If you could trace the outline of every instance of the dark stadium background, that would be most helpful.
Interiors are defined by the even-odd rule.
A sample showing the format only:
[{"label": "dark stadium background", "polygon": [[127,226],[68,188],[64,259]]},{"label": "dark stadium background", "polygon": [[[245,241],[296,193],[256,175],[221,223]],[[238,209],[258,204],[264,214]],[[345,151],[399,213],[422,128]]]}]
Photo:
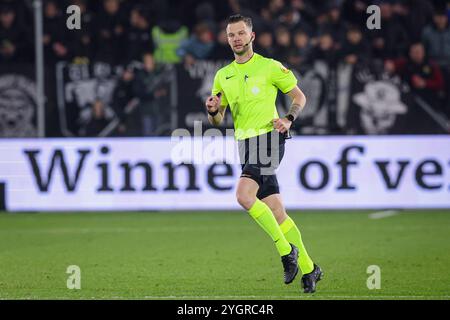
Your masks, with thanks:
[{"label": "dark stadium background", "polygon": [[[44,50],[46,99],[45,104],[45,137],[74,136],[142,136],[169,135],[174,128],[192,126],[192,118],[201,117],[203,98],[210,88],[204,88],[200,78],[209,81],[216,68],[232,60],[224,32],[225,19],[237,11],[252,17],[257,38],[254,45],[257,52],[281,61],[304,78],[302,85],[309,98],[309,111],[300,121],[297,130],[305,134],[428,134],[448,132],[449,102],[449,64],[450,56],[448,22],[440,31],[434,21],[449,14],[446,1],[282,1],[119,1],[105,1],[43,1]],[[0,28],[3,48],[0,54],[1,74],[14,71],[34,80],[34,44],[33,1],[2,1],[0,6],[3,19]],[[408,111],[398,115],[395,124],[373,128],[358,121],[361,108],[350,99],[366,81],[357,76],[361,72],[368,73],[377,79],[384,77],[398,77],[405,86],[399,86],[402,99],[408,103]],[[0,125],[0,135],[7,137],[23,137],[36,135],[36,112],[33,117],[23,121],[19,115],[9,114]],[[66,8],[73,3],[82,7],[82,30],[70,30],[64,27],[67,17]],[[382,29],[369,30],[365,24],[369,16],[365,9],[371,4],[380,5]],[[410,63],[410,46],[421,42],[426,51],[425,59],[415,64]],[[146,52],[153,53],[157,64],[156,71],[148,74],[142,71],[142,55]],[[425,87],[419,87],[414,77],[421,69],[427,70],[422,75],[427,81]],[[65,84],[81,80],[85,80],[62,93]],[[146,92],[142,90],[147,77],[155,77]],[[140,99],[131,111],[125,107],[134,99]],[[30,122],[31,127],[24,129],[18,121]],[[98,117],[93,116],[97,100]],[[12,53],[6,49],[10,44],[15,48]],[[286,101],[279,101],[279,105],[286,108]],[[165,42],[167,38],[173,39],[170,45]],[[103,131],[111,122],[115,123]],[[157,94],[153,97],[148,90]]]}]

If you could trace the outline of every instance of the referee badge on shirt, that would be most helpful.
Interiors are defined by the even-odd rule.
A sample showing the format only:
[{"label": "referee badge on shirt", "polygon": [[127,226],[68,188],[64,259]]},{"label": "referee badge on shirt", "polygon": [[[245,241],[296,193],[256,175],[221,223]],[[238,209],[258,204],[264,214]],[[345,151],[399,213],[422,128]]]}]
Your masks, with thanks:
[{"label": "referee badge on shirt", "polygon": [[288,74],[290,70],[280,63],[280,68],[282,72],[287,74],[287,72]]}]

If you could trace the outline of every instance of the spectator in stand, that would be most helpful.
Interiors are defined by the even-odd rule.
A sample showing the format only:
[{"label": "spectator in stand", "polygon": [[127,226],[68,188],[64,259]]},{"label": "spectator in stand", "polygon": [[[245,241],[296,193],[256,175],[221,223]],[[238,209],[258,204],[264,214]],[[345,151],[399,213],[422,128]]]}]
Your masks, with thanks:
[{"label": "spectator in stand", "polygon": [[283,8],[278,19],[278,23],[282,25],[288,29],[291,33],[296,29],[300,27],[299,25],[301,20],[300,14],[299,13],[296,9],[291,6],[285,6],[287,7]]},{"label": "spectator in stand", "polygon": [[209,30],[215,30],[217,26],[216,25],[216,17],[214,6],[211,2],[205,1],[198,1],[201,2],[197,4],[195,8],[194,13],[195,18],[194,21],[200,21],[205,24],[211,29]]},{"label": "spectator in stand", "polygon": [[154,57],[152,53],[146,52],[143,56],[143,69],[138,71],[133,86],[134,95],[140,99],[139,108],[141,117],[142,136],[148,136],[157,135],[158,127],[161,123],[161,116],[163,113],[164,106],[161,98],[167,96],[167,90],[160,84],[162,69],[156,65]]},{"label": "spectator in stand", "polygon": [[140,60],[144,52],[151,52],[154,50],[154,46],[151,33],[151,27],[149,22],[144,12],[144,8],[136,6],[131,10],[130,15],[130,27],[128,30],[126,35],[128,44],[127,45],[126,63],[135,60]]},{"label": "spectator in stand", "polygon": [[[31,4],[29,0],[0,0],[0,12],[4,8],[8,8],[12,10],[15,14],[15,18],[16,22],[22,28],[26,27],[33,18],[33,13],[31,9],[30,11]],[[27,40],[31,40],[31,38]]]},{"label": "spectator in stand", "polygon": [[281,14],[278,19],[277,25],[281,25],[287,28],[292,36],[295,31],[300,29],[303,30],[309,34],[313,34],[313,29],[307,19],[303,17],[300,10],[291,5],[281,11]]},{"label": "spectator in stand", "polygon": [[390,73],[396,72],[409,84],[412,90],[430,104],[434,108],[441,111],[442,101],[438,98],[442,96],[444,85],[443,77],[441,70],[437,64],[428,60],[424,47],[422,43],[415,43],[410,46],[408,58],[401,58],[394,60],[387,60],[385,63],[385,70]]},{"label": "spectator in stand", "polygon": [[183,41],[188,38],[189,34],[187,27],[183,25],[178,21],[174,19],[170,19],[160,22],[159,24],[152,28],[152,38],[155,45],[154,57],[156,62],[169,64],[173,63],[177,63],[181,62],[181,58],[177,53],[177,51]]},{"label": "spectator in stand", "polygon": [[446,96],[445,100],[446,110],[446,114],[450,119],[450,32],[449,19],[445,8],[437,9],[433,16],[433,23],[425,28],[422,35],[422,40],[429,55],[441,68],[443,72],[446,89]]},{"label": "spectator in stand", "polygon": [[312,1],[302,0],[290,0],[290,4],[300,15],[300,24],[297,28],[308,28],[307,32],[311,36],[313,30],[312,27],[315,23],[315,16],[317,15],[315,5],[316,2]]},{"label": "spectator in stand", "polygon": [[82,57],[92,59],[93,55],[92,26],[93,20],[94,18],[92,13],[87,10],[86,0],[72,0],[71,3],[72,5],[76,5],[80,8],[81,16],[81,29],[79,30],[75,29],[68,32],[69,34],[70,41],[68,45],[70,53],[73,58]]},{"label": "spectator in stand", "polygon": [[327,10],[327,20],[324,24],[324,28],[330,32],[338,48],[340,47],[346,36],[346,27],[341,15],[341,9],[340,5],[336,2],[332,0],[332,3],[328,5]]},{"label": "spectator in stand", "polygon": [[262,55],[266,57],[273,58],[275,57],[275,52],[273,44],[273,35],[270,29],[265,29],[260,32],[260,33],[256,35],[256,42],[257,52]]},{"label": "spectator in stand", "polygon": [[[269,28],[270,29],[274,28],[278,23],[278,18],[280,15],[284,7],[284,0],[269,0],[267,6],[262,7],[259,12],[259,16],[261,17],[261,21],[259,27],[261,29]],[[259,24],[255,24],[255,29],[257,25]]]},{"label": "spectator in stand", "polygon": [[364,41],[361,30],[355,26],[350,26],[346,33],[346,37],[342,46],[340,55],[344,63],[354,65],[358,63],[365,63],[369,61],[370,57],[370,50],[368,44]]},{"label": "spectator in stand", "polygon": [[109,121],[106,116],[106,112],[104,104],[100,99],[97,99],[92,105],[91,115],[91,119],[89,121],[83,129],[81,134],[84,136],[93,137],[98,136],[103,130],[108,125]]},{"label": "spectator in stand", "polygon": [[177,54],[184,60],[185,64],[190,65],[198,59],[204,59],[208,58],[214,46],[214,39],[213,34],[208,25],[204,23],[200,23],[195,26],[193,33],[190,38],[182,42],[180,46],[177,51]]},{"label": "spectator in stand", "polygon": [[342,15],[344,20],[352,25],[359,26],[363,31],[365,27],[366,29],[367,13],[366,14],[367,7],[374,1],[368,0],[344,0],[342,6]]},{"label": "spectator in stand", "polygon": [[[13,7],[8,5],[0,6],[0,62],[5,63],[26,61],[27,51],[30,42],[27,34],[24,28],[18,23],[16,13]],[[27,62],[32,62],[29,58]]]},{"label": "spectator in stand", "polygon": [[328,26],[329,19],[328,8],[327,2],[317,2],[314,6],[315,13],[314,18],[314,23],[315,29],[319,35],[326,32],[329,33],[332,31]]},{"label": "spectator in stand", "polygon": [[285,1],[283,0],[270,0],[267,2],[269,2],[267,7],[272,16],[277,17],[279,17],[283,10],[283,9],[286,5]]},{"label": "spectator in stand", "polygon": [[371,35],[373,57],[383,60],[397,58],[407,54],[408,42],[409,42],[407,33],[394,14],[391,1],[387,0],[381,0],[379,3],[381,14],[381,24],[382,28],[371,30],[367,33]]},{"label": "spectator in stand", "polygon": [[287,62],[288,57],[292,47],[291,42],[291,34],[287,28],[283,26],[279,25],[281,26],[278,26],[275,32],[275,58],[281,62]]},{"label": "spectator in stand", "polygon": [[335,67],[338,61],[338,57],[336,48],[334,40],[331,33],[327,32],[319,35],[318,39],[318,43],[315,47],[312,55],[315,61],[319,61],[326,64],[330,67]]},{"label": "spectator in stand", "polygon": [[442,67],[449,68],[450,66],[450,27],[447,14],[445,10],[437,10],[433,16],[433,24],[427,26],[423,31],[422,40],[428,53],[430,57],[434,60]]},{"label": "spectator in stand", "polygon": [[70,59],[70,55],[67,38],[69,32],[66,27],[66,24],[59,6],[55,0],[48,0],[44,6],[44,38],[43,36],[44,46],[45,62],[53,66],[58,61]]},{"label": "spectator in stand", "polygon": [[294,68],[298,70],[312,62],[312,58],[313,47],[310,41],[310,37],[309,37],[308,33],[303,30],[298,30],[294,32],[293,43],[293,47],[289,55],[288,59],[288,63]]},{"label": "spectator in stand", "polygon": [[138,136],[139,132],[137,131],[133,132],[133,130],[137,130],[140,126],[130,123],[133,118],[130,114],[136,114],[131,112],[129,114],[126,109],[129,104],[134,98],[133,85],[133,81],[135,77],[133,69],[129,67],[124,70],[121,76],[113,93],[112,107],[119,119],[119,124],[117,130],[118,135],[129,135],[127,134]]},{"label": "spectator in stand", "polygon": [[103,5],[102,9],[98,15],[96,21],[96,28],[95,28],[97,37],[96,40],[96,60],[98,60],[110,63],[115,64],[121,61],[124,48],[123,47],[123,43],[126,21],[123,15],[124,11],[122,11],[119,0],[103,0]]},{"label": "spectator in stand", "polygon": [[432,18],[434,9],[433,6],[432,1],[428,0],[410,0],[406,1],[398,1],[393,5],[393,9],[394,13],[401,24],[406,28],[410,41],[417,42],[421,40],[422,32],[426,25],[432,22]]},{"label": "spectator in stand", "polygon": [[221,27],[219,32],[216,37],[216,42],[215,40],[214,46],[210,54],[209,58],[215,60],[231,60],[232,58],[232,54],[231,54],[225,27]]}]

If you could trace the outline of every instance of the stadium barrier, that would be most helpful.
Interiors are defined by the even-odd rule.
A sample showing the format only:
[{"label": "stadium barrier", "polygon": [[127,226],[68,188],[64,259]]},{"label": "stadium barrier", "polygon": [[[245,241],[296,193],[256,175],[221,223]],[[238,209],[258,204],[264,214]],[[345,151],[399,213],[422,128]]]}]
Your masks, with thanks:
[{"label": "stadium barrier", "polygon": [[[8,211],[137,210],[192,210],[239,209],[235,199],[235,186],[240,173],[240,165],[236,155],[236,142],[230,137],[172,139],[163,138],[52,139],[0,139],[0,184],[4,183],[5,205]],[[450,208],[450,136],[408,136],[296,137],[286,142],[286,153],[277,173],[283,198],[288,209],[298,209],[429,208]]]}]

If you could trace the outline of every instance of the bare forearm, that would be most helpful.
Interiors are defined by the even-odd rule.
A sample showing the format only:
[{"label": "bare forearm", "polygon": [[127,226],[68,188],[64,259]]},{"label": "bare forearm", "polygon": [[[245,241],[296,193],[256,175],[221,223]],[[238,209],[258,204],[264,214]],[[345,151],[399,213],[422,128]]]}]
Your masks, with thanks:
[{"label": "bare forearm", "polygon": [[306,104],[306,98],[302,91],[300,94],[293,98],[292,104],[296,104],[300,105],[302,111]]},{"label": "bare forearm", "polygon": [[300,114],[304,108],[306,103],[306,98],[302,91],[301,90],[297,88],[297,90],[293,90],[293,92],[290,92],[289,96],[293,99],[289,110],[287,114],[287,115],[291,115],[294,120],[297,119]]}]

